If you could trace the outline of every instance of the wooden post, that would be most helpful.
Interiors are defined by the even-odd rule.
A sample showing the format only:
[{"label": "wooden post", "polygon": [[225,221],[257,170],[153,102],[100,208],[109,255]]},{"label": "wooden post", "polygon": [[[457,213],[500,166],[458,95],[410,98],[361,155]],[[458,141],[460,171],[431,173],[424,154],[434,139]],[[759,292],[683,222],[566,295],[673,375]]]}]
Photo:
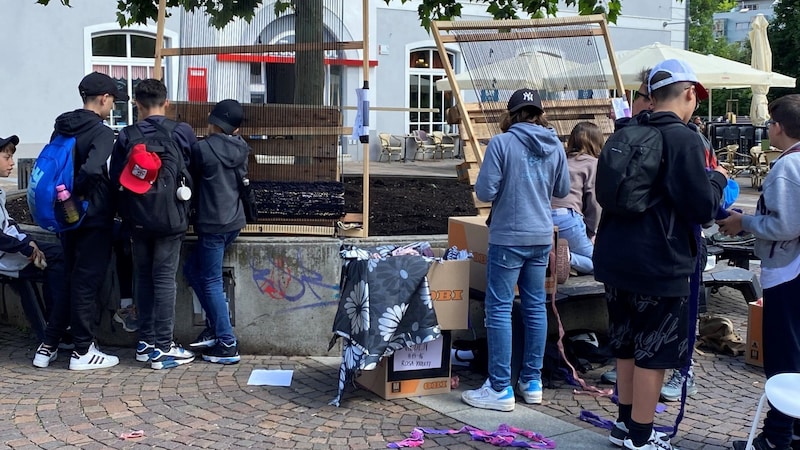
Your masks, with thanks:
[{"label": "wooden post", "polygon": [[[370,162],[369,147],[370,147],[368,139],[362,146],[363,165],[362,188],[363,233],[363,237],[369,237],[369,199],[370,173],[369,168]],[[363,48],[362,52],[363,60],[363,88],[369,89],[369,51],[370,45],[369,34],[369,0],[362,0],[362,34]],[[369,111],[365,111],[365,120],[368,120]]]},{"label": "wooden post", "polygon": [[166,0],[159,0],[157,23],[157,31],[155,47],[155,55],[154,78],[165,81],[163,80],[162,63],[163,58],[162,55],[162,50],[164,46],[164,35],[166,12]]}]

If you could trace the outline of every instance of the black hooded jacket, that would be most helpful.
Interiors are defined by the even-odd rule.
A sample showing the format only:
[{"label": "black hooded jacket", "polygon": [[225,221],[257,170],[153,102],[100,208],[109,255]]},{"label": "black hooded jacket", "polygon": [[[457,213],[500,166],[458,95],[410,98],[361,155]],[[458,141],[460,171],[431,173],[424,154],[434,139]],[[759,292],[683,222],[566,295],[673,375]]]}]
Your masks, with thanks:
[{"label": "black hooded jacket", "polygon": [[696,227],[711,220],[718,209],[727,180],[720,172],[706,171],[703,143],[698,134],[672,112],[655,112],[650,115],[649,124],[662,130],[664,138],[661,171],[655,188],[661,200],[641,214],[620,216],[603,210],[596,238],[593,259],[596,279],[613,287],[644,295],[675,297],[689,295],[689,277],[694,271],[697,260],[697,246],[694,235]]},{"label": "black hooded jacket", "polygon": [[82,228],[110,227],[113,223],[114,207],[111,192],[111,185],[108,172],[107,161],[111,154],[114,142],[114,133],[112,129],[104,125],[100,116],[95,112],[85,109],[79,109],[61,114],[56,120],[53,137],[57,134],[76,137],[75,158],[75,174],[73,190],[72,194],[82,199],[87,200],[89,204],[86,216],[81,224]]},{"label": "black hooded jacket", "polygon": [[195,187],[195,206],[194,229],[199,233],[213,234],[226,233],[243,228],[246,224],[243,206],[239,198],[239,178],[247,172],[247,162],[250,149],[242,137],[216,133],[210,135],[203,140],[193,145],[190,166]]}]

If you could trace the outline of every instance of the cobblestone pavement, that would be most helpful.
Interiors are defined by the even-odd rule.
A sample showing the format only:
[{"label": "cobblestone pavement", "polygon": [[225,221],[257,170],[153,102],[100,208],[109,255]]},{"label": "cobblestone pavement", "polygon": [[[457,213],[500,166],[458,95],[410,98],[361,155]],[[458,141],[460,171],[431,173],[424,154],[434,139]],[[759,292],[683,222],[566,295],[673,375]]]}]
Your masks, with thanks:
[{"label": "cobblestone pavement", "polygon": [[[459,428],[465,424],[410,400],[385,401],[365,390],[349,388],[339,409],[326,403],[336,395],[337,362],[303,357],[243,356],[241,364],[224,367],[199,361],[170,370],[154,371],[134,360],[133,349],[105,348],[121,357],[120,366],[93,372],[73,372],[66,370],[68,353],[64,351],[48,369],[35,369],[31,362],[36,343],[27,331],[0,325],[0,411],[0,447],[17,449],[54,448],[239,448],[352,449],[385,448],[387,442],[404,439],[415,426],[438,428]],[[762,387],[763,376],[760,369],[745,365],[742,357],[729,357],[706,352],[695,354],[698,395],[688,401],[686,414],[675,442],[680,449],[727,449],[732,438],[744,438]],[[580,409],[587,409],[607,418],[615,418],[616,408],[608,399],[574,394],[571,386],[545,390],[545,404],[534,408],[551,416],[601,433],[605,432],[577,420]],[[731,317],[743,337],[746,331],[746,304],[738,292],[723,288],[709,300],[709,312]],[[294,369],[292,387],[259,387],[246,385],[252,368]],[[423,449],[491,448],[488,444],[469,441],[466,435],[427,437]],[[461,378],[461,389],[481,385],[481,377],[459,367],[453,372]],[[658,415],[657,424],[671,424],[678,409],[678,403],[670,403],[666,412]],[[144,437],[132,440],[119,440],[120,433],[143,429]],[[586,382],[597,383],[606,366],[587,373]],[[535,430],[546,435],[548,430]]]}]

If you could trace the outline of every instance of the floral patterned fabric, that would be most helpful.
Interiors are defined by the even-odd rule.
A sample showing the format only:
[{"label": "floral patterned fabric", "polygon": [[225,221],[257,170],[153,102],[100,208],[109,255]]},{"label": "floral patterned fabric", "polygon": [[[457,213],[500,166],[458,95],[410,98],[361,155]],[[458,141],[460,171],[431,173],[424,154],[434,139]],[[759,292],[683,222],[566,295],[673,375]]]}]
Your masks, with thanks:
[{"label": "floral patterned fabric", "polygon": [[328,348],[331,349],[339,337],[343,338],[343,357],[339,372],[338,396],[329,403],[338,407],[345,386],[353,381],[358,370],[373,370],[381,358],[390,356],[398,349],[435,340],[442,335],[434,311],[426,275],[433,259],[413,255],[389,256],[396,247],[385,246],[365,251],[351,246],[342,250],[343,264],[339,307],[333,323],[333,337]]}]

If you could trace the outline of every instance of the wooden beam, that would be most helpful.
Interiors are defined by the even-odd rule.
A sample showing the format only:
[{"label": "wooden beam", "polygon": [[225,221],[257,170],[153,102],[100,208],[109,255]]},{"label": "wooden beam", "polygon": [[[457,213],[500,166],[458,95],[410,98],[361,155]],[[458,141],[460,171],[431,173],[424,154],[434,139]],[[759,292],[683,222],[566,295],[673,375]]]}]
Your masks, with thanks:
[{"label": "wooden beam", "polygon": [[599,14],[568,17],[533,19],[505,20],[500,21],[496,20],[491,20],[471,21],[467,20],[447,21],[434,21],[431,25],[442,31],[465,30],[502,29],[527,28],[532,28],[575,25],[583,25],[589,23],[595,23],[599,24],[605,22],[605,17]]},{"label": "wooden beam", "polygon": [[343,42],[306,43],[292,44],[261,44],[229,46],[193,47],[177,48],[165,48],[162,52],[162,56],[179,56],[202,55],[249,53],[292,52],[297,51],[328,50],[358,50],[363,48],[364,43],[360,41],[347,41]]},{"label": "wooden beam", "polygon": [[472,34],[464,36],[452,35],[441,36],[442,43],[458,43],[465,40],[469,42],[500,41],[530,39],[548,39],[570,37],[584,37],[603,36],[603,31],[595,28],[587,28],[583,29],[573,29],[542,32],[535,31],[523,32],[517,32],[481,34]]},{"label": "wooden beam", "polygon": [[164,35],[166,12],[166,0],[159,0],[157,20],[157,32],[155,45],[154,78],[161,80],[163,79],[162,64],[163,59]]}]

